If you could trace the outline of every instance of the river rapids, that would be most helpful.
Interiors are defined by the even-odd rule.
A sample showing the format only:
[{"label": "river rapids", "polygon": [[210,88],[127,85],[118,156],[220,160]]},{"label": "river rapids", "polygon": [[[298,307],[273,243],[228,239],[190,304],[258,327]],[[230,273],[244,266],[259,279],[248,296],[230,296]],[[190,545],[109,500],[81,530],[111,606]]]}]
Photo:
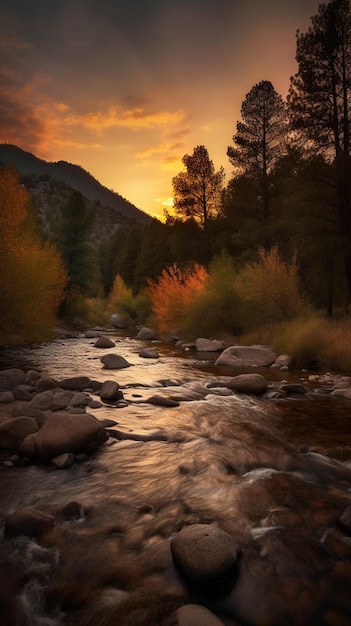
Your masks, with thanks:
[{"label": "river rapids", "polygon": [[[110,440],[86,461],[60,471],[49,465],[0,466],[0,522],[3,529],[7,515],[27,506],[55,515],[56,523],[40,542],[30,538],[0,539],[0,622],[2,626],[157,626],[178,623],[171,617],[178,608],[189,603],[204,606],[226,626],[343,626],[351,623],[351,442],[351,400],[312,393],[300,397],[273,399],[226,393],[225,380],[239,372],[223,368],[218,371],[211,361],[178,351],[173,345],[156,344],[160,359],[139,359],[140,341],[116,334],[116,352],[128,360],[132,367],[117,371],[106,371],[99,360],[104,351],[94,348],[94,341],[81,337],[56,341],[34,349],[18,348],[1,353],[0,368],[13,367],[38,370],[58,379],[85,374],[96,381],[117,380],[128,404],[122,408],[107,406],[88,411],[101,420],[111,419],[126,436],[121,440]],[[242,551],[234,583],[212,592],[190,584],[174,566],[169,542],[185,526],[193,524],[215,525],[235,538]],[[178,407],[155,406],[145,401],[165,384],[179,392],[193,393],[193,400],[181,401]],[[258,370],[275,386],[282,380],[301,381],[306,373],[267,370]],[[72,501],[79,504],[79,515],[67,520],[61,513]],[[205,396],[198,391],[209,388]]]}]

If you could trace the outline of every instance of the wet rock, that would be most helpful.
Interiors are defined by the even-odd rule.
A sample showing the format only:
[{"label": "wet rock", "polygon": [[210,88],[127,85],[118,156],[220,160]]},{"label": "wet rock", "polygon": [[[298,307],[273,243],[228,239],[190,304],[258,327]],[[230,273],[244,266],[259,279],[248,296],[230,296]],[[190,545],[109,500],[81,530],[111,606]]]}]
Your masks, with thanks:
[{"label": "wet rock", "polygon": [[284,355],[279,355],[271,367],[274,368],[285,368],[289,369],[291,367],[293,360],[291,356],[283,354]]},{"label": "wet rock", "polygon": [[190,580],[200,584],[209,585],[214,584],[231,577],[236,569],[238,559],[240,554],[240,550],[238,545],[234,538],[217,527],[204,524],[196,524],[183,527],[181,531],[177,533],[171,542],[171,550],[174,561],[179,568]]},{"label": "wet rock", "polygon": [[54,398],[54,394],[51,390],[47,390],[36,394],[31,400],[28,404],[28,408],[29,410],[33,408],[35,409],[39,409],[43,411],[50,409]]},{"label": "wet rock", "polygon": [[61,513],[61,514],[64,519],[68,521],[75,520],[85,517],[85,511],[83,506],[76,501],[70,501],[63,509]]},{"label": "wet rock", "polygon": [[19,447],[19,449],[22,455],[29,458],[33,458],[35,455],[35,439],[36,433],[32,433],[27,436],[22,442]]},{"label": "wet rock", "polygon": [[151,348],[145,348],[139,352],[139,357],[144,358],[153,358],[157,359],[159,358],[159,354],[155,349]]},{"label": "wet rock", "polygon": [[35,385],[35,384],[37,381],[42,375],[39,371],[35,370],[28,370],[25,374],[25,379],[27,384],[31,385]]},{"label": "wet rock", "polygon": [[29,402],[32,398],[33,397],[29,386],[29,389],[28,386],[21,385],[16,387],[12,390],[14,400],[18,401],[22,401]]},{"label": "wet rock", "polygon": [[78,415],[65,412],[56,412],[49,415],[47,420],[34,437],[34,456],[41,461],[48,461],[62,454],[70,452],[76,453],[85,452],[90,452],[103,443],[108,438],[104,428],[94,416],[88,413]]},{"label": "wet rock", "polygon": [[267,388],[267,381],[262,375],[258,374],[250,374],[243,374],[233,377],[228,383],[228,388],[236,391],[242,393],[257,395],[260,395],[266,392]]},{"label": "wet rock", "polygon": [[224,626],[224,623],[220,620],[211,612],[206,608],[200,605],[192,604],[188,604],[181,607],[170,616],[170,618],[166,621],[166,625],[173,626]]},{"label": "wet rock", "polygon": [[0,403],[3,404],[10,404],[10,403],[14,402],[15,398],[13,392],[9,390],[7,391],[0,392]]},{"label": "wet rock", "polygon": [[17,386],[26,383],[24,371],[18,368],[11,368],[4,370],[0,371],[0,390],[10,390]]},{"label": "wet rock", "polygon": [[115,328],[123,328],[124,324],[123,325],[123,321],[120,315],[115,313],[116,314],[111,314],[110,318],[109,319],[109,324]]},{"label": "wet rock", "polygon": [[201,352],[218,352],[223,351],[223,346],[219,341],[215,340],[211,340],[204,338],[198,338],[195,342],[195,347],[196,351]]},{"label": "wet rock", "polygon": [[107,369],[121,369],[126,368],[131,366],[131,364],[123,357],[119,355],[113,354],[107,354],[109,355],[105,355],[100,359]]},{"label": "wet rock", "polygon": [[93,347],[106,349],[111,348],[116,346],[115,342],[113,341],[108,337],[104,335],[102,335],[102,336],[98,338]]},{"label": "wet rock", "polygon": [[72,377],[64,379],[58,382],[58,386],[64,389],[76,391],[83,391],[88,388],[92,387],[92,382],[90,378],[86,376],[78,376],[76,377]]},{"label": "wet rock", "polygon": [[332,391],[330,395],[335,396],[342,397],[346,399],[351,399],[351,388],[337,388]]},{"label": "wet rock", "polygon": [[306,393],[307,391],[303,384],[287,384],[289,383],[281,385],[280,390],[287,394],[288,395],[302,395]]},{"label": "wet rock", "polygon": [[65,453],[63,454],[58,456],[52,459],[51,458],[50,464],[56,468],[57,469],[63,469],[71,467],[74,464],[75,460],[75,454],[73,453]]},{"label": "wet rock", "polygon": [[89,397],[87,394],[80,392],[75,392],[73,395],[69,404],[70,407],[86,407],[89,403]]},{"label": "wet rock", "polygon": [[28,537],[39,538],[54,525],[54,517],[34,508],[24,508],[9,515],[6,519],[4,533],[6,539],[10,539],[22,535]]},{"label": "wet rock", "polygon": [[147,400],[148,403],[151,404],[159,406],[170,407],[176,407],[180,406],[179,402],[177,400],[159,395],[154,395]]},{"label": "wet rock", "polygon": [[141,340],[152,340],[156,338],[156,334],[155,331],[150,328],[146,327],[142,327],[139,331],[136,337],[136,339]]},{"label": "wet rock", "polygon": [[11,449],[18,449],[19,446],[29,434],[36,433],[39,429],[34,419],[25,416],[21,417],[16,417],[5,421],[0,424],[0,448]]},{"label": "wet rock", "polygon": [[64,390],[56,393],[52,399],[51,408],[52,411],[59,411],[63,410],[67,407],[68,407],[71,401],[74,396],[74,392],[69,390]]},{"label": "wet rock", "polygon": [[52,390],[56,388],[57,386],[57,381],[51,377],[47,376],[43,376],[36,381],[35,385],[35,389],[37,393],[43,392],[47,390]]},{"label": "wet rock", "polygon": [[102,407],[103,406],[101,402],[97,400],[89,400],[88,403],[89,408],[94,409],[98,409]]},{"label": "wet rock", "polygon": [[260,367],[270,367],[276,360],[276,354],[269,348],[261,346],[241,346],[237,345],[226,348],[218,358],[215,363],[215,365],[219,365],[245,367],[257,366]]},{"label": "wet rock", "polygon": [[123,398],[123,394],[118,383],[110,380],[106,380],[102,385],[100,392],[100,396],[102,401],[108,403],[112,403],[118,400]]}]

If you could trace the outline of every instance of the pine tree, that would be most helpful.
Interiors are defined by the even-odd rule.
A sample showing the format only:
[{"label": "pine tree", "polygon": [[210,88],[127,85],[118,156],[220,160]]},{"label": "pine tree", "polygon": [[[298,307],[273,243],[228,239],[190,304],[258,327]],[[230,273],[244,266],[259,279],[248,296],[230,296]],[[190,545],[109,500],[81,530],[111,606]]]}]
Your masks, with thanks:
[{"label": "pine tree", "polygon": [[286,151],[288,123],[285,103],[269,81],[261,81],[252,88],[243,101],[241,112],[242,120],[237,123],[236,132],[233,137],[234,147],[228,147],[227,154],[231,163],[235,169],[235,175],[242,175],[252,179],[253,184],[256,188],[256,193],[262,219],[268,220],[271,200],[270,177],[276,164]]},{"label": "pine tree", "polygon": [[296,33],[298,72],[292,77],[288,100],[291,116],[291,124],[296,140],[315,155],[322,154],[333,166],[338,199],[338,212],[340,227],[344,240],[342,244],[349,296],[351,302],[351,157],[350,152],[351,128],[350,124],[351,106],[351,15],[349,0],[333,0],[327,4],[319,5],[318,14],[312,17],[312,24],[305,34]]},{"label": "pine tree", "polygon": [[186,170],[173,178],[174,200],[174,207],[176,215],[182,219],[192,217],[205,229],[210,218],[217,215],[221,206],[221,195],[224,178],[224,169],[222,168],[216,173],[213,162],[210,160],[208,152],[204,145],[195,147],[192,155],[185,155],[182,160]]}]

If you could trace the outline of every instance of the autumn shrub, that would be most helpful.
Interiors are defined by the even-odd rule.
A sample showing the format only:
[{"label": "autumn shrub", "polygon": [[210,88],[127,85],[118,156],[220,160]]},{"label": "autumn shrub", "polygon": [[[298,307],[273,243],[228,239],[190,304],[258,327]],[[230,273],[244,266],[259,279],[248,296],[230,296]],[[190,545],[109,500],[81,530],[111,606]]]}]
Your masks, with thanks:
[{"label": "autumn shrub", "polygon": [[310,318],[301,318],[282,325],[273,342],[273,346],[276,351],[291,354],[297,366],[306,366],[333,370],[351,374],[351,319],[333,320],[321,317],[314,316]]},{"label": "autumn shrub", "polygon": [[159,331],[165,333],[169,333],[180,330],[188,316],[194,301],[199,295],[203,291],[205,282],[208,275],[204,267],[200,265],[195,265],[194,268],[182,270],[175,264],[165,269],[164,269],[158,279],[153,281],[149,280],[147,286],[147,293],[151,302],[152,319],[154,324]]},{"label": "autumn shrub", "polygon": [[0,175],[0,315],[1,319],[0,332],[0,344],[6,346],[29,342],[39,342],[50,339],[56,322],[58,306],[63,298],[67,280],[63,264],[55,246],[42,240],[36,225],[29,201],[29,195],[20,184],[19,174],[9,165],[3,169]]},{"label": "autumn shrub", "polygon": [[284,321],[289,321],[301,315],[308,310],[308,304],[301,292],[299,280],[298,267],[295,259],[284,261],[279,255],[278,248],[275,246],[268,251],[261,247],[258,254],[258,260],[247,264],[241,272],[238,278],[238,288],[246,311],[244,315],[245,323],[245,330],[248,331],[257,326]]},{"label": "autumn shrub", "polygon": [[147,294],[144,290],[135,296],[134,297],[132,290],[125,283],[121,276],[118,273],[115,277],[112,288],[108,296],[106,305],[108,313],[118,313],[121,318],[122,324],[126,326],[129,326],[136,323],[144,323],[147,318],[150,314],[150,302]]},{"label": "autumn shrub", "polygon": [[85,316],[85,320],[89,326],[104,326],[108,323],[109,314],[107,310],[106,303],[105,299],[101,297],[97,297],[93,298],[85,298],[86,309]]},{"label": "autumn shrub", "polygon": [[202,289],[193,298],[189,305],[186,318],[180,323],[180,329],[185,336],[203,336],[207,337],[225,335],[238,335],[242,327],[242,301],[238,291],[237,278],[233,260],[228,253],[224,252],[215,258],[211,264]]}]

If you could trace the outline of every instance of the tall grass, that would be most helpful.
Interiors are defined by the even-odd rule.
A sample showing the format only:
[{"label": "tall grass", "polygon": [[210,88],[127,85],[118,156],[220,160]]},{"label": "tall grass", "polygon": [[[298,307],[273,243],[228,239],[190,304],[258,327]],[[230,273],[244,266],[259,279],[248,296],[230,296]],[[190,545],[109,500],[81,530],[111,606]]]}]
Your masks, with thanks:
[{"label": "tall grass", "polygon": [[289,323],[282,325],[273,338],[272,344],[275,350],[281,353],[287,353],[291,355],[298,366],[322,368],[346,373],[351,375],[351,319],[333,320],[315,316],[307,319],[297,319]]}]

